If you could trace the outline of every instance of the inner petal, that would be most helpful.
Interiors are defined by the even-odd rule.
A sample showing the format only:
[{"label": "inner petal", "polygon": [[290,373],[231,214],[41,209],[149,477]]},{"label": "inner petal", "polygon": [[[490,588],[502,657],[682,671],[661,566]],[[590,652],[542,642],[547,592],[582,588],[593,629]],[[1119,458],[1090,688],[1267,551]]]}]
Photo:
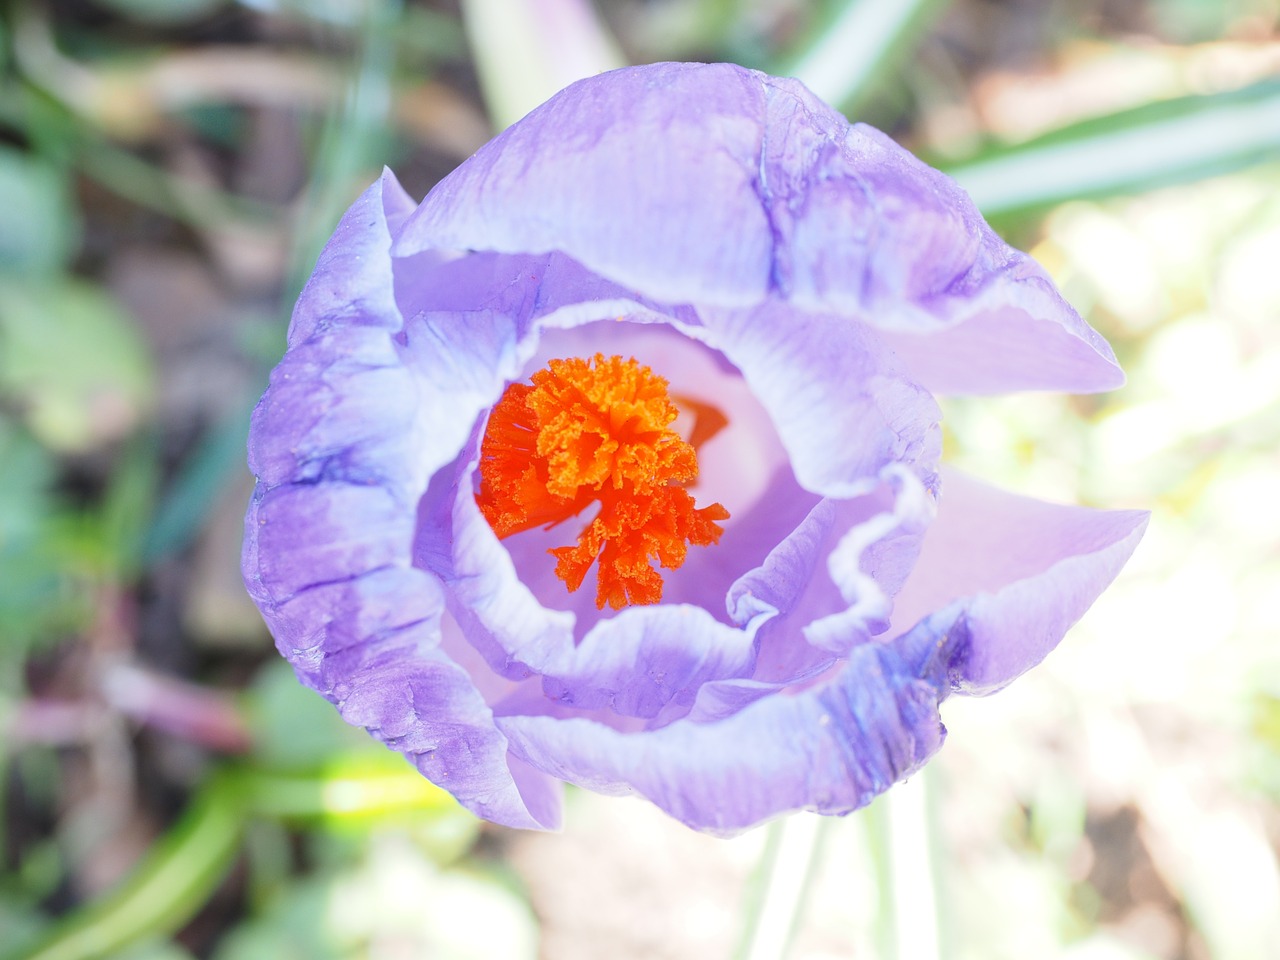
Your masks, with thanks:
[{"label": "inner petal", "polygon": [[[797,523],[816,499],[800,491],[805,503],[775,503],[769,492],[779,487],[781,473],[791,478],[783,448],[769,420],[738,372],[721,354],[665,325],[603,320],[573,328],[546,330],[537,352],[525,368],[526,376],[547,365],[549,358],[605,352],[633,355],[669,382],[669,394],[681,415],[672,425],[688,441],[698,443],[698,475],[686,488],[699,504],[722,503],[731,516],[722,522],[725,531],[718,546],[690,549],[682,567],[664,574],[663,602],[697,604],[723,623],[731,623],[725,611],[725,594],[733,580],[762,559],[771,547]],[[592,512],[553,530],[533,528],[503,540],[521,579],[546,607],[574,612],[577,618],[576,633],[580,640],[601,617],[585,590],[570,594],[556,577],[546,551],[562,547],[576,532],[573,525],[593,518]],[[708,411],[722,411],[727,422],[720,430],[707,431]],[[781,484],[788,494],[796,492],[793,480]]]}]

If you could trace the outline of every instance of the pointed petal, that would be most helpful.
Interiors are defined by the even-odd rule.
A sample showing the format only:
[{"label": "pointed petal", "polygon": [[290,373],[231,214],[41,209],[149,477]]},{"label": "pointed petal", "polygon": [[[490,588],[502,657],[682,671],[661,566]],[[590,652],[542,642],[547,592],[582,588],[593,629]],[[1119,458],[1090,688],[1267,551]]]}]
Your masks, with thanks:
[{"label": "pointed petal", "polygon": [[1001,491],[950,469],[945,474],[937,518],[925,535],[917,563],[895,603],[893,630],[914,626],[913,632],[945,638],[950,650],[952,681],[963,693],[984,694],[998,689],[1041,661],[1111,582],[1139,542],[1149,517],[1145,511],[1105,511],[1051,504]]},{"label": "pointed petal", "polygon": [[305,341],[319,328],[340,319],[344,323],[394,328],[401,326],[402,320],[394,295],[390,250],[393,236],[416,206],[390,171],[385,169],[382,176],[361,195],[344,215],[318,259],[316,266],[295,307],[289,333],[289,345]]}]

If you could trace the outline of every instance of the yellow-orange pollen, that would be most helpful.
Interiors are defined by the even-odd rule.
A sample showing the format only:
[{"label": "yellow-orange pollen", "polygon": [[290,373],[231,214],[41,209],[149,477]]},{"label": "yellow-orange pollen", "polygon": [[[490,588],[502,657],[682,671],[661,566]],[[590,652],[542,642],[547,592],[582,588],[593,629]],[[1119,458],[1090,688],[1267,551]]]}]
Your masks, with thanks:
[{"label": "yellow-orange pollen", "polygon": [[[493,408],[481,446],[479,507],[499,538],[541,526],[552,527],[599,501],[599,512],[580,534],[576,545],[549,550],[556,559],[556,574],[572,592],[579,588],[592,564],[598,562],[596,607],[660,602],[664,583],[652,560],[671,570],[683,565],[689,545],[714,545],[723,531],[717,522],[730,516],[720,503],[698,509],[685,487],[698,476],[696,449],[670,427],[680,412],[667,394],[667,381],[633,359],[598,354],[590,361],[576,358],[550,360],[548,367],[533,374],[531,384],[513,383]],[[691,438],[700,443],[725,423],[722,415],[704,404],[694,404],[699,420]]]}]

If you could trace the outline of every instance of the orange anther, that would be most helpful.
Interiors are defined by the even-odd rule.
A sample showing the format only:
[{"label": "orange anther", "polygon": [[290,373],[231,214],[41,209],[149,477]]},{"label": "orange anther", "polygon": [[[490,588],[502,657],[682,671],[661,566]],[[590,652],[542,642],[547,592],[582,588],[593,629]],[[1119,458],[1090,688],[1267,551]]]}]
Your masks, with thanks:
[{"label": "orange anther", "polygon": [[[697,478],[696,449],[669,428],[680,412],[667,394],[667,382],[634,359],[596,355],[591,361],[575,358],[553,360],[530,378],[533,384],[511,384],[494,407],[481,445],[479,507],[499,538],[540,526],[553,527],[598,501],[601,509],[581,533],[576,546],[555,548],[556,574],[572,592],[580,586],[593,563],[598,563],[596,607],[658,603],[662,595],[662,577],[650,564],[655,558],[663,568],[678,569],[685,560],[688,545],[716,544],[723,530],[716,522],[730,516],[719,503],[699,509],[683,486]],[[722,421],[722,413],[700,403]]]}]

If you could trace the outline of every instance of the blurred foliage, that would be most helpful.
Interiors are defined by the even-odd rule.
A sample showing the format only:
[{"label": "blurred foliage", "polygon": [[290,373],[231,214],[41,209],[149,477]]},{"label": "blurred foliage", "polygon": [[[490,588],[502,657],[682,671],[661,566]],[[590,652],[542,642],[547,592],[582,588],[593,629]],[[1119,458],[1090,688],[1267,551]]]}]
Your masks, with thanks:
[{"label": "blurred foliage", "polygon": [[[694,842],[632,812],[623,829],[576,797],[579,818],[555,848],[488,829],[298,683],[260,630],[244,637],[231,610],[197,631],[190,610],[200,589],[227,582],[212,605],[247,604],[237,577],[246,417],[282,344],[290,305],[341,211],[386,162],[418,196],[577,64],[724,58],[804,79],[829,98],[947,165],[1010,236],[1032,247],[1070,299],[1113,341],[1132,379],[1126,391],[1098,398],[1024,397],[947,404],[947,455],[994,480],[1055,499],[1155,507],[1158,516],[1130,574],[1048,664],[980,712],[949,704],[954,734],[936,774],[948,797],[930,812],[940,937],[949,958],[1252,959],[1273,944],[1280,775],[1280,666],[1275,655],[1280,354],[1278,4],[1275,0],[979,3],[974,0],[598,0],[572,33],[492,4],[370,0],[27,0],[0,11],[0,723],[4,723],[0,943],[3,960],[536,956],[563,921],[566,883],[605,888],[627,839],[651,862]],[[830,830],[792,956],[889,955],[913,920],[894,883],[931,881],[895,859],[893,810],[875,808],[857,830]],[[717,842],[667,867],[673,918],[688,897],[674,880],[740,848]],[[588,945],[577,956],[653,956],[653,940]],[[575,873],[561,866],[576,839],[587,847]],[[675,921],[650,908],[641,927]],[[115,687],[125,667],[138,689]]]},{"label": "blurred foliage", "polygon": [[67,623],[65,607],[66,589],[54,551],[49,547],[53,537],[54,502],[49,488],[56,469],[52,456],[12,422],[0,416],[0,583],[5,584],[0,594],[0,674],[6,687],[14,685],[16,667],[30,642],[57,634]]},{"label": "blurred foliage", "polygon": [[77,211],[72,203],[67,179],[53,165],[9,147],[0,147],[0,271],[48,275],[65,266],[78,238],[79,228]]},{"label": "blurred foliage", "polygon": [[65,452],[82,452],[127,434],[141,418],[151,395],[153,377],[147,352],[128,315],[101,288],[70,277],[33,281],[13,277],[0,280],[0,389],[24,415],[32,431],[50,448]]}]

